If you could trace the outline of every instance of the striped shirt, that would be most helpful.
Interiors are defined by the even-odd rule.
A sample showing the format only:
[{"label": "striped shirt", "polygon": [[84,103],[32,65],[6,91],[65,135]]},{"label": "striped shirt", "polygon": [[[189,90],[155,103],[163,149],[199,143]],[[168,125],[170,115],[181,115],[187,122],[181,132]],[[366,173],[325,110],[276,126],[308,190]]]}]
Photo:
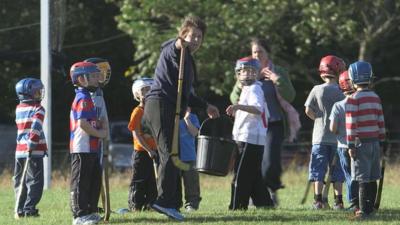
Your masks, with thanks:
[{"label": "striped shirt", "polygon": [[348,98],[345,108],[346,120],[346,137],[347,143],[349,148],[354,148],[356,138],[359,138],[361,142],[384,141],[385,137],[385,130],[384,117],[380,98],[372,91],[370,90],[356,91],[352,96]]},{"label": "striped shirt", "polygon": [[45,113],[44,108],[38,103],[32,103],[26,102],[24,103],[20,103],[16,108],[16,116],[17,134],[16,143],[17,141],[16,150],[16,158],[27,158],[29,154],[29,151],[31,151],[31,156],[35,158],[39,158],[45,155],[47,150],[47,146],[43,129],[43,124]]},{"label": "striped shirt", "polygon": [[95,153],[99,152],[100,145],[99,142],[99,138],[90,135],[86,133],[83,129],[79,127],[78,122],[80,119],[84,119],[88,121],[95,129],[96,127],[97,117],[95,108],[89,92],[87,89],[79,88],[75,89],[76,95],[71,107],[70,116],[70,153]]}]

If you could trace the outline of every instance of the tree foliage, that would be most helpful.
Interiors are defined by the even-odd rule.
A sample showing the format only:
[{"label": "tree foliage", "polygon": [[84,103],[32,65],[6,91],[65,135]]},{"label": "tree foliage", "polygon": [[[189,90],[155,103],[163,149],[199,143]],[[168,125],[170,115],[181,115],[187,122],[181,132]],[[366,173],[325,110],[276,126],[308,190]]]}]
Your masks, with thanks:
[{"label": "tree foliage", "polygon": [[229,93],[234,81],[232,70],[235,60],[250,53],[249,42],[249,37],[257,37],[265,40],[271,49],[271,57],[276,63],[284,65],[289,69],[293,80],[308,83],[307,87],[312,84],[318,83],[318,76],[308,76],[315,73],[320,58],[327,54],[335,54],[344,58],[349,62],[360,58],[370,60],[380,41],[396,28],[399,18],[399,2],[391,0],[367,1],[345,1],[341,0],[333,1],[292,0],[288,1],[270,0],[251,1],[239,0],[226,1],[222,0],[187,0],[183,1],[171,0],[166,1],[146,0],[124,0],[115,2],[119,4],[122,13],[117,18],[119,29],[129,34],[132,38],[136,48],[134,57],[139,63],[131,67],[126,76],[152,75],[159,55],[159,49],[162,42],[177,35],[177,29],[185,16],[192,14],[199,16],[206,21],[208,28],[202,48],[196,55],[199,73],[205,83],[202,87],[208,87],[216,93],[222,95]]}]

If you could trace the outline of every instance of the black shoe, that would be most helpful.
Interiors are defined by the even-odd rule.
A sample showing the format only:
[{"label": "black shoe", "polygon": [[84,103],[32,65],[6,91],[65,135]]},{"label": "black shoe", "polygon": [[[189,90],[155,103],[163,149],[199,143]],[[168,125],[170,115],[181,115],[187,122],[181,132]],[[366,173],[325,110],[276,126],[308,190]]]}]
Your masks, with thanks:
[{"label": "black shoe", "polygon": [[38,217],[40,216],[39,212],[40,211],[36,209],[32,211],[28,211],[24,213],[24,216],[27,217]]}]

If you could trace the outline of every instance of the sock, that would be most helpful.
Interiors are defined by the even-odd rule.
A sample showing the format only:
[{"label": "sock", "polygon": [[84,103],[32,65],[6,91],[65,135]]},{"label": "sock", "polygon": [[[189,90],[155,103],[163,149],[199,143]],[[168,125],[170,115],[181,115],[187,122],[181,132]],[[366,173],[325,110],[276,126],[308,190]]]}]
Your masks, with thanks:
[{"label": "sock", "polygon": [[314,200],[320,202],[322,202],[322,194],[314,194]]},{"label": "sock", "polygon": [[367,189],[368,183],[359,183],[359,204],[361,212],[366,213],[368,211],[367,208]]},{"label": "sock", "polygon": [[343,204],[342,195],[334,195],[335,203],[338,204]]}]

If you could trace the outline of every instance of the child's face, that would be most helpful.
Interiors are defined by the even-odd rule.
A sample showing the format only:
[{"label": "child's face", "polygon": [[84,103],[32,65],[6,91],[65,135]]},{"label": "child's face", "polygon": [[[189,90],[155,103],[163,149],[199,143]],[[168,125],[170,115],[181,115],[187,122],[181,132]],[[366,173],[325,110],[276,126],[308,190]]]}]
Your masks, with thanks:
[{"label": "child's face", "polygon": [[191,52],[192,53],[196,52],[200,47],[202,42],[203,36],[202,32],[200,29],[194,28],[189,28],[189,30],[185,36],[184,39],[188,44],[188,46]]},{"label": "child's face", "polygon": [[139,97],[140,101],[143,101],[144,98],[150,89],[152,87],[148,86],[145,86],[147,87],[143,87],[140,92],[140,96]]},{"label": "child's face", "polygon": [[243,85],[250,85],[253,83],[254,83],[258,76],[258,72],[253,68],[249,67],[244,67],[246,68],[241,69],[238,74],[238,79],[242,84]]},{"label": "child's face", "polygon": [[78,79],[79,82],[82,87],[98,87],[99,85],[99,80],[100,80],[102,76],[100,72],[95,72],[97,73],[92,73],[87,75],[81,76]]}]

